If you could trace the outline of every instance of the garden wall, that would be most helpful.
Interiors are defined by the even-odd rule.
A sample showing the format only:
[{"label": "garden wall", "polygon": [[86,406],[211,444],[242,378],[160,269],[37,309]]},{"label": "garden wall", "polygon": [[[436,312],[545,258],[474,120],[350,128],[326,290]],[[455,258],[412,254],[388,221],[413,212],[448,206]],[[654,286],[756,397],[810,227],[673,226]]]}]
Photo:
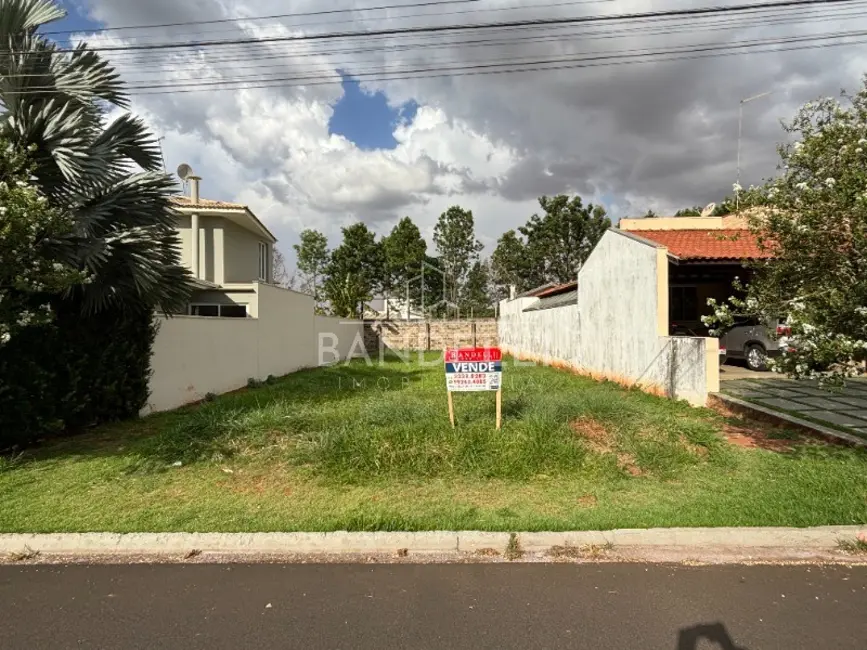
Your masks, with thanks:
[{"label": "garden wall", "polygon": [[365,321],[364,341],[368,352],[375,353],[381,346],[394,350],[411,350],[415,351],[440,350],[453,347],[494,347],[498,345],[498,328],[496,319],[481,319],[468,321],[460,320],[400,321]]},{"label": "garden wall", "polygon": [[641,387],[649,392],[685,399],[694,404],[706,404],[708,393],[718,391],[718,343],[716,339],[668,336],[668,262],[666,249],[612,229],[604,235],[579,273],[577,304],[536,311],[524,312],[538,298],[522,298],[501,302],[499,326],[501,347],[515,356],[569,367],[593,377]]},{"label": "garden wall", "polygon": [[[313,298],[307,295],[264,284],[256,284],[258,318],[224,318],[181,316],[160,319],[160,328],[154,344],[151,362],[152,374],[149,382],[150,396],[142,414],[173,409],[202,399],[207,393],[222,394],[245,386],[250,378],[264,381],[269,375],[280,376],[301,369],[346,358],[352,351],[354,341],[358,342],[359,353],[363,336],[363,324],[359,321],[346,321],[314,315]],[[321,355],[319,347],[324,338],[334,353]]]}]

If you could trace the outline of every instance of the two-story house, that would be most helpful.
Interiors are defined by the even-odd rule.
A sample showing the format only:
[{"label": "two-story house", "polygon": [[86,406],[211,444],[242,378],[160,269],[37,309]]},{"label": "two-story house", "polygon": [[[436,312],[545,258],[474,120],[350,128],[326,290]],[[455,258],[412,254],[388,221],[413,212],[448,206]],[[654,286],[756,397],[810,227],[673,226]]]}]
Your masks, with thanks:
[{"label": "two-story house", "polygon": [[254,283],[273,283],[273,247],[277,240],[264,224],[244,205],[201,198],[199,192],[200,177],[189,176],[190,196],[175,197],[173,202],[178,214],[178,230],[180,235],[182,263],[192,271],[197,289],[191,297],[187,313],[191,315],[221,317],[258,317],[258,307]]}]

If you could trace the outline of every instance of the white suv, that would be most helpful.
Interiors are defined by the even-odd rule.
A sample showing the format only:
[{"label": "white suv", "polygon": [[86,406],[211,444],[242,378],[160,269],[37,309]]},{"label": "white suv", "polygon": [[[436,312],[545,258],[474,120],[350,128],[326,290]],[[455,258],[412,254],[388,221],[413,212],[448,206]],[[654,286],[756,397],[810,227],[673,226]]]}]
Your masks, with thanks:
[{"label": "white suv", "polygon": [[778,355],[782,349],[788,347],[791,330],[785,323],[785,318],[775,319],[768,323],[761,323],[755,319],[747,318],[735,319],[735,325],[720,338],[720,348],[725,350],[727,358],[745,359],[747,366],[753,371],[762,371],[767,369],[767,358]]}]

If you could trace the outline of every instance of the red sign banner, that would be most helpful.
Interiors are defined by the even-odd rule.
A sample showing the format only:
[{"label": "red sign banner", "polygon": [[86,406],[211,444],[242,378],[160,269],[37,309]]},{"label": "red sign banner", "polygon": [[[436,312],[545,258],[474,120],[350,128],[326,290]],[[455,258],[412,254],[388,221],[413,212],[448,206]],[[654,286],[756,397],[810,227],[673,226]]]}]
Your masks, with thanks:
[{"label": "red sign banner", "polygon": [[464,348],[462,349],[448,349],[445,353],[445,363],[464,362],[502,361],[502,351],[498,348]]}]

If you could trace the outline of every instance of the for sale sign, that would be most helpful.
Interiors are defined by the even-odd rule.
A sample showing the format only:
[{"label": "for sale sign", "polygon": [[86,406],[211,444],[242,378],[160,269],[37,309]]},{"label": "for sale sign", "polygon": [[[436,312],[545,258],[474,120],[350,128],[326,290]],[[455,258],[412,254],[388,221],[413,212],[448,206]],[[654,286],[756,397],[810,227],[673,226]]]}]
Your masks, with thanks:
[{"label": "for sale sign", "polygon": [[449,392],[487,391],[500,391],[502,382],[502,354],[499,348],[466,348],[446,350],[445,359],[447,387]]}]

